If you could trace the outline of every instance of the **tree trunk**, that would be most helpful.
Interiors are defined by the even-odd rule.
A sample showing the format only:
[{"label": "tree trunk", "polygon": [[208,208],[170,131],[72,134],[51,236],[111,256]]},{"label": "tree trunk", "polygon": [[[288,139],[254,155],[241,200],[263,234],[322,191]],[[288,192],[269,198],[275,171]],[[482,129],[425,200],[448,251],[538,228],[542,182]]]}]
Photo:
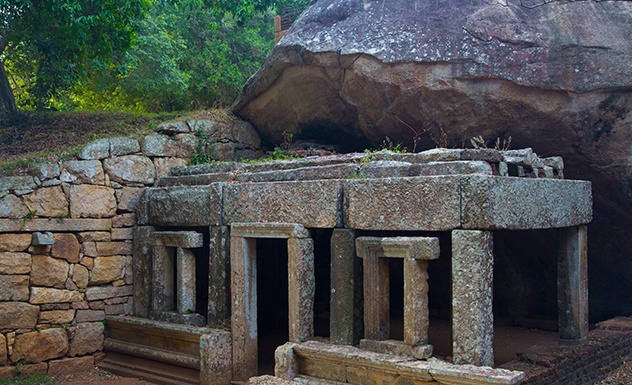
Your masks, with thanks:
[{"label": "tree trunk", "polygon": [[0,61],[0,114],[9,113],[7,114],[12,114],[17,112],[16,104],[12,89],[9,82],[7,73],[3,61]]}]

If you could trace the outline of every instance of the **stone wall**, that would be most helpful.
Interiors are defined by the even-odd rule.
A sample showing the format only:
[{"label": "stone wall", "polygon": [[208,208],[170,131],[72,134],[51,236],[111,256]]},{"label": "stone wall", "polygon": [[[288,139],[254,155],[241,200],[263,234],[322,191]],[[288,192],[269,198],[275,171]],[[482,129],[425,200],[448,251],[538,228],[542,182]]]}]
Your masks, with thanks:
[{"label": "stone wall", "polygon": [[171,167],[185,165],[189,157],[198,149],[198,136],[205,135],[204,145],[213,145],[212,151],[217,159],[229,160],[253,156],[258,151],[259,139],[252,126],[244,122],[221,123],[205,120],[185,121],[160,124],[157,131],[139,140],[123,137],[98,140],[80,149],[76,159],[32,166],[28,175],[0,177],[0,378],[26,373],[46,372],[52,374],[86,370],[93,367],[103,348],[105,315],[129,315],[133,312],[132,231],[136,221],[135,208],[145,188],[170,172]]}]

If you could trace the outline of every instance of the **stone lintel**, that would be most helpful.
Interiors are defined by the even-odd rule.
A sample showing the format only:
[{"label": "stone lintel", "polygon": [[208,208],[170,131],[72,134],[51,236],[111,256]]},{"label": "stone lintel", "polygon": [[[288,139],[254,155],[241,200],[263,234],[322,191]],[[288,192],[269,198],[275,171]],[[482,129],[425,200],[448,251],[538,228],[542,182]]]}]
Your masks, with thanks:
[{"label": "stone lintel", "polygon": [[301,225],[293,223],[233,223],[231,226],[231,237],[258,238],[281,238],[285,239],[290,238],[306,238],[310,236],[310,232]]},{"label": "stone lintel", "polygon": [[73,219],[61,218],[41,219],[0,219],[0,233],[7,232],[66,232],[89,231],[110,231],[112,227],[112,223],[111,219]]},{"label": "stone lintel", "polygon": [[592,200],[591,183],[587,181],[534,178],[501,177],[481,175],[461,176],[461,228],[467,229],[488,230],[504,229],[511,230],[545,229],[577,226],[589,223],[592,219]]},{"label": "stone lintel", "polygon": [[152,245],[171,247],[179,247],[191,249],[192,248],[198,248],[203,246],[203,234],[193,231],[161,231],[159,232],[155,232],[150,235],[150,238]]},{"label": "stone lintel", "polygon": [[390,258],[404,258],[428,260],[433,260],[438,258],[440,253],[438,238],[432,237],[360,237],[356,239],[356,247],[358,255],[362,258],[379,258],[383,257]]},{"label": "stone lintel", "polygon": [[378,341],[362,339],[359,345],[360,349],[368,350],[379,353],[399,355],[418,358],[419,359],[427,359],[432,355],[433,349],[433,345],[425,344],[412,346],[404,342],[396,340],[386,340]]}]

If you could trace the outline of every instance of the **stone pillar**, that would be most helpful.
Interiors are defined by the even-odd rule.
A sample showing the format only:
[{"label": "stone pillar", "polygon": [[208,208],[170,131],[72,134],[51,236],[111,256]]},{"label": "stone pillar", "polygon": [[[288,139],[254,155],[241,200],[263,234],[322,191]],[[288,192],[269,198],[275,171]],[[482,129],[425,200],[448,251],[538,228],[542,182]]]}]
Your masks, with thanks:
[{"label": "stone pillar", "polygon": [[185,249],[181,247],[177,247],[176,249],[177,271],[177,290],[176,311],[181,314],[187,314],[194,313],[196,309],[196,276],[195,255],[191,249]]},{"label": "stone pillar", "polygon": [[209,325],[217,326],[226,325],[230,322],[230,310],[231,306],[230,287],[230,243],[228,226],[212,226],[209,230],[210,237],[209,248],[209,282],[208,305],[208,316],[207,321]]},{"label": "stone pillar", "polygon": [[174,262],[174,256],[170,249],[164,246],[154,244],[153,249],[152,269],[153,281],[153,305],[152,307],[154,311],[173,311],[175,303],[174,290],[174,273],[175,269]]},{"label": "stone pillar", "polygon": [[365,302],[364,307],[364,315],[365,339],[377,341],[385,340],[390,337],[390,330],[389,297],[390,293],[389,282],[389,274],[388,261],[384,258],[379,258],[373,252],[363,258],[363,273],[364,295]]},{"label": "stone pillar", "polygon": [[232,362],[231,358],[232,354],[232,338],[230,332],[219,329],[213,329],[207,334],[200,335],[200,385],[225,385],[230,383],[232,375]]},{"label": "stone pillar", "polygon": [[424,260],[409,258],[404,259],[404,302],[405,306],[404,315],[404,342],[412,346],[428,344],[429,311],[428,306],[428,272],[427,274],[428,261]]},{"label": "stone pillar", "polygon": [[492,291],[493,283],[493,237],[491,232],[472,230],[453,230],[452,235],[452,319],[453,359],[455,364],[470,364],[480,366],[493,366],[493,349],[492,345],[493,337]]},{"label": "stone pillar", "polygon": [[334,229],[331,239],[331,264],[330,269],[331,285],[330,308],[330,342],[337,344],[356,345],[363,336],[363,323],[362,316],[363,312],[362,295],[362,267],[361,260],[355,257],[356,253],[355,246],[355,231],[346,229]]},{"label": "stone pillar", "polygon": [[560,341],[564,343],[572,343],[584,339],[588,332],[588,300],[587,277],[587,229],[585,225],[575,227],[558,229],[558,317]]},{"label": "stone pillar", "polygon": [[256,244],[256,239],[231,236],[231,248],[230,252],[231,262],[231,290],[233,297],[231,304],[232,313],[231,322],[231,328],[233,340],[233,381],[245,381],[258,374],[258,346],[257,305]]},{"label": "stone pillar", "polygon": [[132,262],[133,266],[134,292],[134,315],[138,317],[147,318],[151,309],[152,302],[151,302],[153,286],[152,273],[152,248],[150,236],[154,229],[152,226],[135,226],[133,232],[133,258]]},{"label": "stone pillar", "polygon": [[288,238],[287,244],[288,246],[288,290],[289,330],[289,341],[298,343],[305,341],[313,337],[313,311],[315,288],[313,241],[311,238],[293,238]]}]

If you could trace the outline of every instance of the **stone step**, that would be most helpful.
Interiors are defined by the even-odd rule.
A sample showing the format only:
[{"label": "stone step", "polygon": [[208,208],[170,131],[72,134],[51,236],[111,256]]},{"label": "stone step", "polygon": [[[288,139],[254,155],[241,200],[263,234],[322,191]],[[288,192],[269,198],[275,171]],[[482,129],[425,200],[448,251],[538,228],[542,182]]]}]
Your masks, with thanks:
[{"label": "stone step", "polygon": [[176,385],[199,384],[199,371],[152,360],[136,357],[114,352],[106,351],[105,359],[99,365],[100,368],[121,376],[140,378],[163,385]]}]

